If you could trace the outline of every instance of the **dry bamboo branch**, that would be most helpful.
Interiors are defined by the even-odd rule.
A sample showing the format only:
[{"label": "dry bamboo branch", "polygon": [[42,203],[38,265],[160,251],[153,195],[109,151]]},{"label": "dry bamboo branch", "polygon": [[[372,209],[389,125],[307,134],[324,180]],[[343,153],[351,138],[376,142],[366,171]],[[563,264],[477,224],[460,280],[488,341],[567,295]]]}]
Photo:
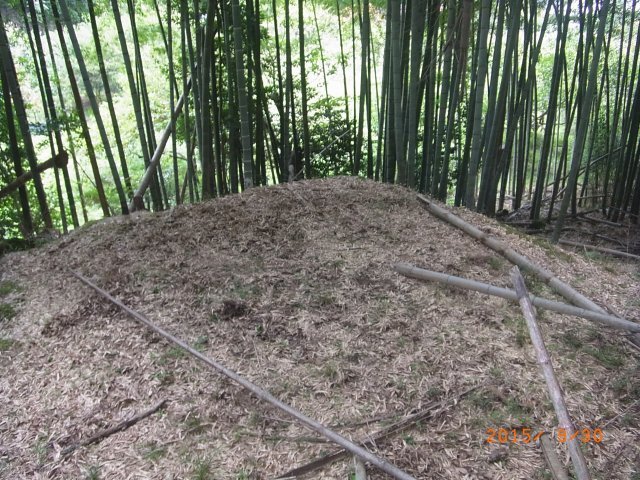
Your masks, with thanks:
[{"label": "dry bamboo branch", "polygon": [[590,245],[583,244],[576,242],[561,239],[559,242],[560,244],[601,252],[621,257],[634,259],[635,260],[640,260],[640,256],[625,252],[613,249],[602,247]]},{"label": "dry bamboo branch", "polygon": [[626,226],[622,224],[606,220],[600,219],[587,216],[585,211],[585,214],[578,214],[578,216],[592,223],[596,223],[605,225],[613,227],[623,228]]},{"label": "dry bamboo branch", "polygon": [[[68,156],[67,152],[63,150],[55,156],[40,164],[38,164],[36,169],[39,174],[54,166],[57,168],[63,168],[68,162]],[[0,191],[0,199],[8,195],[32,179],[34,174],[33,171],[27,171],[5,186]]]},{"label": "dry bamboo branch", "polygon": [[554,480],[569,480],[568,474],[561,462],[556,452],[553,444],[548,433],[545,433],[541,436],[539,444]]},{"label": "dry bamboo branch", "polygon": [[[374,447],[377,443],[392,435],[404,430],[417,423],[426,419],[432,415],[435,410],[444,406],[448,403],[457,403],[461,398],[477,388],[477,385],[466,390],[454,397],[440,402],[435,402],[431,403],[420,411],[410,415],[360,440],[359,444],[368,447]],[[348,453],[343,449],[332,453],[328,454],[299,467],[277,476],[276,479],[282,479],[295,478],[309,473],[340,459]]]},{"label": "dry bamboo branch", "polygon": [[531,302],[523,279],[517,266],[511,270],[511,278],[518,296],[521,307],[528,327],[531,340],[536,353],[538,363],[542,370],[559,423],[559,428],[563,428],[567,435],[568,448],[576,474],[578,480],[590,480],[591,477],[584,457],[580,449],[579,440],[575,434],[575,429],[566,406],[561,387],[555,375],[552,363],[544,342],[541,331],[537,323],[534,308]]},{"label": "dry bamboo branch", "polygon": [[534,274],[570,302],[580,307],[601,313],[606,313],[605,310],[587,298],[543,268],[533,263],[524,256],[518,253],[501,242],[485,233],[421,195],[417,195],[418,199],[423,203],[428,211],[443,220],[448,222],[495,251],[502,255],[517,266]]},{"label": "dry bamboo branch", "polygon": [[69,454],[76,450],[77,448],[85,446],[98,442],[107,437],[124,430],[139,422],[141,420],[151,415],[160,409],[166,404],[167,400],[165,399],[159,402],[149,409],[134,416],[114,426],[99,432],[84,440],[69,446],[62,450],[61,455],[64,456]]},{"label": "dry bamboo branch", "polygon": [[[421,280],[438,282],[460,288],[474,291],[514,301],[518,301],[517,293],[512,290],[468,279],[440,273],[423,269],[408,264],[400,263],[394,265],[394,269],[399,273],[408,277]],[[612,315],[599,313],[566,304],[537,297],[531,296],[531,301],[536,307],[564,314],[577,316],[594,322],[601,323],[613,328],[640,333],[640,324],[635,323]]]},{"label": "dry bamboo branch", "polygon": [[331,430],[278,399],[265,390],[193,348],[186,343],[155,324],[143,315],[131,309],[83,276],[75,272],[69,272],[86,285],[90,287],[106,299],[149,328],[167,340],[177,345],[190,354],[228,378],[250,391],[260,399],[272,405],[291,416],[301,424],[327,438],[357,456],[370,463],[394,478],[402,480],[416,480],[412,476],[340,435]]}]

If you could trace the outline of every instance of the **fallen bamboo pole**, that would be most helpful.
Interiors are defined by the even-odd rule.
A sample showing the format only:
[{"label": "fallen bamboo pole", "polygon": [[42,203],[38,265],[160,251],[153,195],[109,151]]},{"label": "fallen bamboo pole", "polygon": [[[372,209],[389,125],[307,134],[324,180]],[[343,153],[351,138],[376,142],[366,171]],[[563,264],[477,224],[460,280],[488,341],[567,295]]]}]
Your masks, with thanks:
[{"label": "fallen bamboo pole", "polygon": [[[470,290],[518,302],[518,294],[512,290],[468,279],[423,269],[407,264],[399,263],[394,265],[394,270],[405,276],[425,281],[432,281],[442,283],[463,289]],[[558,302],[531,295],[531,301],[536,307],[582,318],[609,326],[617,329],[640,333],[640,324],[635,323],[609,314],[604,314]]]},{"label": "fallen bamboo pole", "polygon": [[[359,444],[368,447],[375,448],[378,443],[385,439],[425,420],[442,411],[443,408],[452,403],[456,404],[460,399],[478,388],[478,386],[473,386],[460,393],[453,397],[437,402],[431,402],[425,407],[418,412],[410,414],[410,415],[360,440]],[[295,468],[277,476],[275,480],[283,480],[297,477],[308,474],[317,470],[338,460],[347,454],[346,449],[327,454],[299,467]]]},{"label": "fallen bamboo pole", "polygon": [[555,291],[575,305],[590,310],[605,314],[607,313],[604,309],[556,277],[548,271],[530,261],[529,259],[510,248],[503,243],[487,234],[436,204],[422,195],[417,195],[418,198],[429,212],[463,231],[469,235],[500,254],[519,267],[534,274],[548,285]]},{"label": "fallen bamboo pole", "polygon": [[626,226],[623,224],[610,221],[602,219],[590,217],[591,216],[587,216],[586,212],[583,214],[578,214],[578,216],[589,222],[594,223],[601,224],[613,227],[619,228],[623,228]]},{"label": "fallen bamboo pole", "polygon": [[387,461],[377,456],[333,431],[273,396],[272,394],[198,351],[191,347],[187,343],[158,326],[143,315],[128,307],[105,291],[83,276],[76,272],[70,271],[73,276],[134,318],[167,340],[177,345],[190,354],[228,378],[250,391],[260,399],[269,403],[292,417],[303,425],[332,441],[362,459],[366,461],[395,478],[401,480],[416,480],[411,476]]},{"label": "fallen bamboo pole", "polygon": [[97,442],[107,437],[124,430],[139,422],[141,420],[151,415],[160,409],[166,404],[167,400],[165,398],[149,409],[134,416],[114,426],[101,431],[84,440],[80,441],[80,442],[69,446],[62,450],[61,455],[67,455],[71,453],[79,447],[87,446]]},{"label": "fallen bamboo pole", "polygon": [[552,441],[548,433],[544,433],[539,440],[539,444],[554,480],[570,480],[567,472],[559,458],[556,452]]},{"label": "fallen bamboo pole", "polygon": [[367,480],[367,475],[365,466],[361,459],[357,458],[359,457],[354,457],[354,480]]},{"label": "fallen bamboo pole", "polygon": [[636,255],[630,253],[608,248],[591,245],[581,244],[581,243],[565,240],[560,239],[559,242],[560,244],[590,250],[606,253],[624,258],[628,258],[636,260],[640,260],[640,256]]},{"label": "fallen bamboo pole", "polygon": [[163,132],[158,143],[147,168],[133,197],[128,207],[130,212],[143,209],[144,208],[143,197],[152,180],[165,148],[172,131],[173,126],[177,120],[180,114],[186,98],[191,88],[191,79],[188,80],[186,91],[182,93],[171,115],[170,119]]},{"label": "fallen bamboo pole", "polygon": [[[68,156],[67,152],[63,150],[55,156],[40,164],[38,164],[36,169],[37,173],[41,173],[54,166],[57,168],[62,168],[68,164]],[[3,198],[19,188],[32,179],[34,175],[33,171],[27,171],[5,186],[0,191],[0,198]]]},{"label": "fallen bamboo pole", "polygon": [[566,433],[569,453],[575,470],[577,480],[590,480],[591,477],[584,457],[579,445],[580,441],[575,434],[575,428],[571,419],[563,396],[562,389],[555,375],[552,363],[544,342],[541,331],[537,323],[534,309],[529,297],[523,278],[517,266],[511,270],[511,278],[519,299],[520,305],[528,327],[531,340],[536,353],[538,363],[543,373],[548,388],[549,394],[559,422],[559,428],[563,428]]}]

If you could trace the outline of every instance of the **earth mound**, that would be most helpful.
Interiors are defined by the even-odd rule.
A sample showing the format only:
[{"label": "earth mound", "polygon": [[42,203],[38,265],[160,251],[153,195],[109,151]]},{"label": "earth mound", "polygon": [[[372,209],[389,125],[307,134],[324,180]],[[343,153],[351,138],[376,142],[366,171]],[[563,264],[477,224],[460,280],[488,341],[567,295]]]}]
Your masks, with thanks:
[{"label": "earth mound", "polygon": [[[548,478],[542,454],[534,443],[487,442],[489,429],[552,431],[557,424],[518,305],[441,285],[410,280],[395,273],[391,265],[400,261],[509,288],[509,262],[453,227],[428,214],[408,189],[354,178],[336,178],[273,186],[159,213],[142,213],[108,219],[82,228],[39,249],[0,257],[0,478],[269,479],[336,449],[330,444],[150,332],[77,281],[68,271],[78,271],[154,322],[311,417],[356,441],[417,412],[428,411],[422,420],[376,442],[373,451],[419,479],[459,479]],[[540,311],[541,326],[570,410],[578,427],[603,430],[605,440],[582,445],[592,471],[602,478],[632,479],[640,462],[638,353],[621,334],[581,319]],[[487,218],[461,209],[457,214],[548,269],[597,302],[630,319],[638,319],[639,269],[629,262],[568,253],[526,237]],[[65,455],[65,449],[166,399],[165,408],[123,431]],[[347,456],[305,477],[346,479],[354,465]],[[532,293],[555,298],[542,283],[526,278]],[[388,478],[369,467],[370,478]]]}]

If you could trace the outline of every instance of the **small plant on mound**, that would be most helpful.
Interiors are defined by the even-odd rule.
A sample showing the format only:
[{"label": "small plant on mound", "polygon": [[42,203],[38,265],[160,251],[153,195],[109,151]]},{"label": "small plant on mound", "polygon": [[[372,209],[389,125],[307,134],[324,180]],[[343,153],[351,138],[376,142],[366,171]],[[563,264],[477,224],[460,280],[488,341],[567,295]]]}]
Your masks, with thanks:
[{"label": "small plant on mound", "polygon": [[11,305],[7,303],[0,303],[0,321],[4,321],[5,320],[7,321],[13,318],[16,314],[15,308]]},{"label": "small plant on mound", "polygon": [[197,460],[197,462],[193,472],[193,480],[209,480],[214,478],[214,477],[211,471],[211,467],[209,463],[203,459]]},{"label": "small plant on mound", "polygon": [[495,271],[499,271],[504,267],[505,263],[502,258],[496,257],[495,256],[489,258],[488,263],[490,268]]},{"label": "small plant on mound", "polygon": [[583,345],[582,341],[574,330],[568,330],[562,337],[562,341],[568,346],[573,348],[577,350],[581,348]]},{"label": "small plant on mound", "polygon": [[11,281],[2,281],[4,282],[0,282],[0,296],[5,296],[9,294],[10,293],[19,291],[20,289],[19,285]]},{"label": "small plant on mound", "polygon": [[100,468],[97,466],[92,466],[87,470],[86,477],[85,475],[86,480],[98,480],[101,478],[100,475]]},{"label": "small plant on mound", "polygon": [[526,345],[531,343],[527,327],[523,318],[520,317],[516,318],[506,318],[503,323],[515,332],[515,337],[516,345],[521,348]]},{"label": "small plant on mound", "polygon": [[583,347],[583,351],[591,355],[607,368],[615,368],[623,366],[625,362],[624,358],[618,348],[608,345],[604,345],[599,347],[587,346]]},{"label": "small plant on mound", "polygon": [[149,442],[144,446],[143,451],[143,456],[147,459],[153,462],[157,461],[164,456],[167,452],[165,447],[154,442]]},{"label": "small plant on mound", "polygon": [[14,344],[14,340],[5,338],[0,338],[0,352],[6,351],[10,349]]},{"label": "small plant on mound", "polygon": [[630,371],[628,370],[622,373],[612,381],[612,389],[619,397],[627,396],[630,400],[640,398],[640,379],[636,378],[636,372],[632,367]]}]

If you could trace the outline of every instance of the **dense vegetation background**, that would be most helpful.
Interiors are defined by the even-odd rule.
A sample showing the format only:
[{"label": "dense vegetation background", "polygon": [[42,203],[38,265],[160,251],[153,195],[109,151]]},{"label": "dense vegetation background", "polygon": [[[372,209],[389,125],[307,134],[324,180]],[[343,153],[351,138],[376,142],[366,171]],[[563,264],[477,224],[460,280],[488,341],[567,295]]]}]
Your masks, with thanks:
[{"label": "dense vegetation background", "polygon": [[615,223],[626,217],[637,223],[640,206],[639,142],[640,108],[638,13],[635,1],[477,1],[391,0],[387,3],[367,0],[230,1],[183,0],[5,0],[0,8],[0,60],[2,64],[0,107],[0,227],[5,237],[29,237],[50,227],[66,231],[88,221],[141,208],[159,210],[260,185],[321,176],[350,174],[403,184],[440,199],[492,215],[505,209],[525,209],[531,220],[556,220],[556,240],[565,216],[583,207],[599,209]]}]

